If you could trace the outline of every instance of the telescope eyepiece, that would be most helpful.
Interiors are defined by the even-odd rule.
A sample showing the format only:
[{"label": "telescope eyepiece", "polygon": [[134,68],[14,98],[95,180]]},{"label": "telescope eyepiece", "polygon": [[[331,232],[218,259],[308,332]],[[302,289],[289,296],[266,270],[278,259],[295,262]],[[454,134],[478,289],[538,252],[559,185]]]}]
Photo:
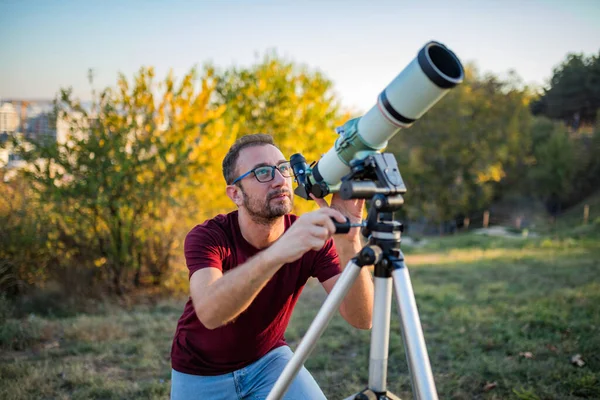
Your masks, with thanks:
[{"label": "telescope eyepiece", "polygon": [[298,183],[304,185],[306,181],[306,174],[308,167],[305,157],[300,153],[295,153],[290,158],[290,164],[294,172],[294,175]]}]

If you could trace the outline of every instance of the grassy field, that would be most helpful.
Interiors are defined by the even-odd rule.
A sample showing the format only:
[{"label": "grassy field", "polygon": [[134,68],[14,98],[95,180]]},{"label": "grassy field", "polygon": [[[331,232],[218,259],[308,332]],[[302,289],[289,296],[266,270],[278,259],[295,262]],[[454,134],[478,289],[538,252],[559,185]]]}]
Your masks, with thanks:
[{"label": "grassy field", "polygon": [[[552,236],[532,239],[496,238],[467,234],[433,240],[423,247],[405,250],[439,395],[442,399],[563,399],[600,398],[600,236],[597,223]],[[23,319],[4,318],[0,330],[0,399],[159,399],[168,398],[170,387],[170,345],[176,322],[182,310],[184,299],[154,300],[150,299],[129,307],[101,306],[94,314],[80,314],[58,318],[31,314]],[[368,379],[369,332],[352,329],[337,315],[331,323],[306,364],[330,399],[343,398],[363,388]],[[388,388],[403,398],[411,398],[410,382],[394,303],[388,375]],[[285,336],[294,349],[326,296],[317,283],[311,282],[304,291]],[[580,366],[571,362],[579,354]]]}]

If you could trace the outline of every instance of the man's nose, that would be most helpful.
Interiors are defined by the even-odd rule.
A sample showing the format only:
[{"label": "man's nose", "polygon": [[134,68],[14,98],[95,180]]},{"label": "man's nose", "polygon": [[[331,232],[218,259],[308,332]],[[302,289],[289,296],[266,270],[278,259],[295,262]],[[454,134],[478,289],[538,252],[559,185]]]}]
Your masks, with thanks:
[{"label": "man's nose", "polygon": [[274,172],[274,176],[272,181],[271,182],[272,186],[277,187],[282,186],[286,183],[288,178],[284,177],[282,174],[279,170],[280,169],[275,169]]}]

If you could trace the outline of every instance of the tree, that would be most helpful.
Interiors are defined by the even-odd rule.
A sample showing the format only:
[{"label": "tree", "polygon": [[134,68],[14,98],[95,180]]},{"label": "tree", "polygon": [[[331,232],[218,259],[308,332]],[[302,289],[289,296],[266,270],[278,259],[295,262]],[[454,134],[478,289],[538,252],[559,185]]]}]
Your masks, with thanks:
[{"label": "tree", "polygon": [[502,81],[491,75],[479,77],[474,66],[467,66],[465,82],[455,88],[411,127],[402,131],[390,141],[389,149],[397,155],[399,166],[407,185],[407,208],[409,217],[415,218],[423,215],[440,224],[461,215],[467,216],[490,204],[495,192],[496,184],[506,177],[507,170],[523,161],[529,147],[528,129],[530,121],[527,94],[513,75],[512,80]]},{"label": "tree", "polygon": [[178,195],[184,197],[185,191],[181,187],[192,174],[202,170],[207,162],[205,154],[210,147],[211,140],[206,140],[212,121],[220,116],[222,108],[207,110],[214,83],[209,70],[197,86],[197,72],[193,69],[177,84],[171,73],[160,85],[155,82],[153,68],[142,68],[131,83],[123,76],[119,78],[117,89],[106,88],[96,97],[90,110],[86,110],[72,95],[70,90],[63,90],[56,109],[60,123],[69,128],[65,140],[53,143],[31,142],[19,147],[21,155],[29,167],[23,170],[24,177],[30,181],[42,200],[51,204],[51,220],[57,237],[58,249],[63,249],[63,262],[75,266],[94,266],[101,269],[117,293],[123,293],[123,281],[130,273],[141,270],[145,247],[153,232],[168,215],[169,209],[166,205],[176,208]]},{"label": "tree", "polygon": [[[332,82],[321,73],[282,59],[275,54],[269,54],[253,66],[242,68],[231,68],[216,74],[218,79],[215,91],[215,105],[227,107],[223,117],[225,124],[240,135],[255,133],[267,133],[273,136],[276,143],[286,157],[299,152],[303,154],[308,162],[317,161],[334,144],[336,137],[334,128],[349,118],[348,113],[342,113],[334,94]],[[310,209],[313,205],[302,200],[294,202],[297,211]]]},{"label": "tree", "polygon": [[566,58],[559,66],[554,69],[549,88],[546,89],[540,99],[532,104],[532,110],[534,114],[542,114],[554,119],[560,119],[576,130],[582,125],[590,125],[596,122],[598,109],[600,109],[600,52],[595,56],[586,57],[582,54],[568,54]]},{"label": "tree", "polygon": [[54,265],[57,259],[51,250],[47,216],[43,209],[32,207],[32,199],[35,199],[35,195],[27,183],[19,180],[9,180],[5,171],[0,170],[0,227],[0,244],[0,292],[12,295],[18,295],[28,286],[40,281],[44,281],[55,272]]},{"label": "tree", "polygon": [[[536,194],[546,202],[548,209],[554,216],[563,208],[577,203],[580,199],[593,193],[598,187],[598,135],[598,129],[593,133],[593,125],[598,123],[598,111],[600,107],[600,51],[597,55],[587,56],[580,54],[568,54],[563,62],[554,69],[550,84],[538,100],[532,103],[531,109],[534,114],[552,119],[538,123],[533,127],[534,145],[533,155],[537,162],[531,173]],[[569,135],[566,131],[577,132]]]},{"label": "tree", "polygon": [[557,125],[552,132],[548,140],[537,146],[534,152],[536,160],[529,173],[536,192],[540,196],[544,199],[548,210],[555,217],[561,210],[561,204],[570,196],[573,185],[573,179],[577,170],[577,166],[575,161],[576,155],[575,144],[569,139],[568,134],[564,128]]}]

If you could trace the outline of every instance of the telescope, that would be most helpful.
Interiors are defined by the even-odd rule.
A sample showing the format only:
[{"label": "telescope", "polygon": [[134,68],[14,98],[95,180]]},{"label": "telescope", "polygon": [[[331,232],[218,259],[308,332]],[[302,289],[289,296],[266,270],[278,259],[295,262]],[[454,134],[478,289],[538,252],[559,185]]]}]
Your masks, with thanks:
[{"label": "telescope", "polygon": [[417,56],[380,94],[375,105],[362,117],[350,120],[336,130],[339,135],[333,146],[312,169],[301,154],[293,154],[290,160],[298,185],[294,193],[306,199],[324,197],[331,192],[339,192],[343,199],[372,199],[365,223],[353,224],[349,222],[336,225],[336,233],[347,232],[351,226],[362,226],[362,234],[369,241],[348,263],[268,396],[266,400],[278,400],[282,398],[336,311],[359,275],[362,267],[372,265],[374,280],[374,301],[369,362],[369,379],[367,388],[350,396],[345,400],[401,400],[387,389],[387,373],[392,292],[396,294],[402,334],[414,399],[438,400],[438,397],[409,273],[400,247],[403,224],[395,220],[393,214],[402,207],[406,190],[394,154],[380,152],[400,129],[410,126],[464,78],[463,68],[457,57],[441,43],[430,41],[420,50]]},{"label": "telescope", "polygon": [[311,192],[316,198],[322,198],[332,192],[338,191],[342,178],[351,171],[351,160],[364,158],[373,153],[378,153],[386,147],[389,140],[403,128],[409,127],[439,101],[451,89],[463,81],[464,75],[462,64],[452,51],[439,42],[430,41],[419,51],[417,57],[379,94],[376,105],[361,117],[352,119],[336,129],[338,136],[334,145],[312,168],[308,166],[304,157],[299,153],[292,155],[290,161],[298,184],[295,194],[310,201]]}]

